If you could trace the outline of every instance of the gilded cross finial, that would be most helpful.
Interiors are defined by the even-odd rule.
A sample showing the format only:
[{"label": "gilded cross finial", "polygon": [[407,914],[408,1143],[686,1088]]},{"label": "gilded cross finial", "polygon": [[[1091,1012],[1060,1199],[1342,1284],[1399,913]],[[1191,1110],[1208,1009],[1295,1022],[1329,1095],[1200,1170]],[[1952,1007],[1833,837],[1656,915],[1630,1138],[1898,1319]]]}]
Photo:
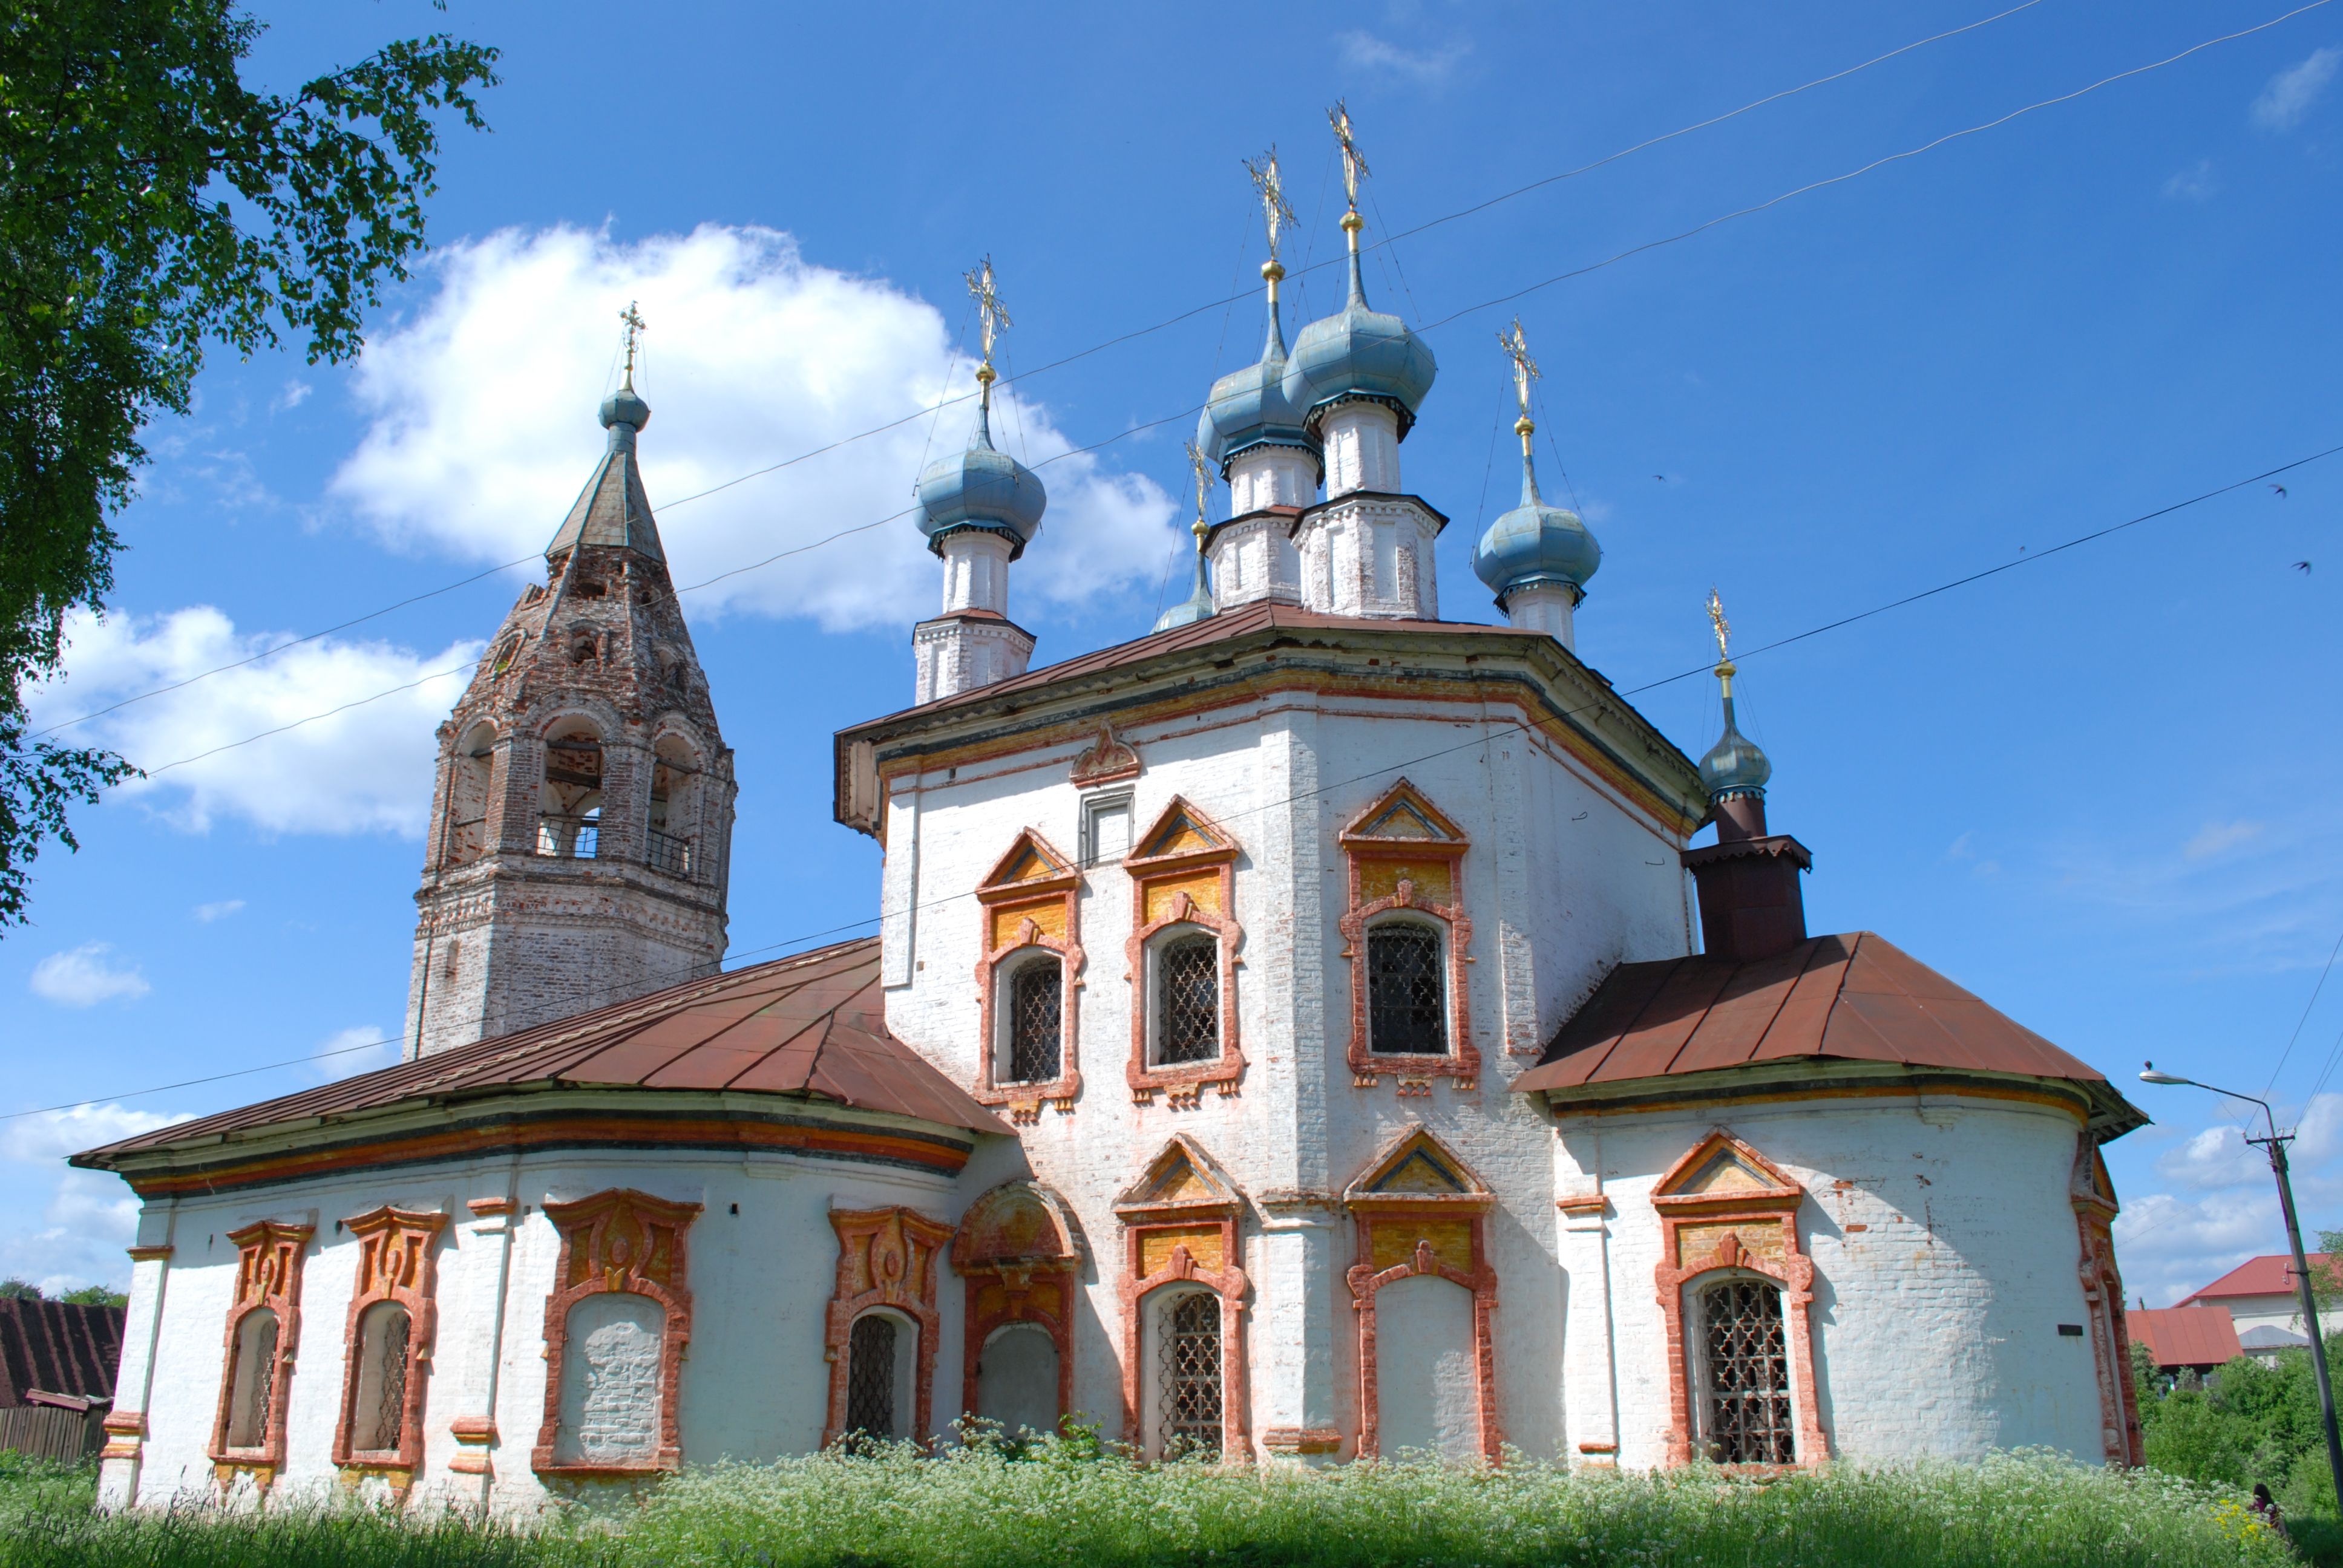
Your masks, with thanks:
[{"label": "gilded cross finial", "polygon": [[1266,226],[1270,259],[1263,270],[1266,276],[1273,271],[1281,277],[1283,270],[1279,264],[1279,249],[1282,230],[1296,224],[1295,216],[1284,196],[1274,144],[1260,159],[1242,160],[1261,200]]},{"label": "gilded cross finial", "polygon": [[630,301],[628,306],[618,315],[624,327],[625,375],[624,383],[629,389],[640,337],[647,326],[638,308],[636,301]]},{"label": "gilded cross finial", "polygon": [[1498,338],[1501,347],[1512,361],[1519,410],[1515,429],[1523,441],[1525,455],[1534,426],[1530,415],[1530,383],[1542,377],[1542,372],[1527,350],[1525,337],[1520,320],[1516,316],[1509,332],[1499,332]]},{"label": "gilded cross finial", "polygon": [[1736,670],[1729,657],[1729,639],[1730,628],[1718,591],[1713,587],[1706,601],[1706,608],[1719,651],[1719,661],[1715,670],[1723,684],[1725,696],[1731,696],[1730,681]]},{"label": "gilded cross finial", "polygon": [[1346,196],[1350,209],[1354,213],[1360,179],[1369,176],[1370,171],[1355,142],[1353,125],[1347,111],[1346,101],[1340,100],[1327,113],[1342,157]]},{"label": "gilded cross finial", "polygon": [[996,377],[991,364],[996,338],[1000,333],[1012,325],[997,292],[993,269],[988,255],[979,267],[964,275],[969,292],[977,303],[980,315],[982,361],[976,377],[989,397],[989,387]]},{"label": "gilded cross finial", "polygon": [[1207,520],[1209,498],[1215,478],[1212,462],[1192,441],[1185,446],[1196,485],[1196,518],[1192,529],[1196,538],[1199,553],[1202,551],[1209,527]]}]

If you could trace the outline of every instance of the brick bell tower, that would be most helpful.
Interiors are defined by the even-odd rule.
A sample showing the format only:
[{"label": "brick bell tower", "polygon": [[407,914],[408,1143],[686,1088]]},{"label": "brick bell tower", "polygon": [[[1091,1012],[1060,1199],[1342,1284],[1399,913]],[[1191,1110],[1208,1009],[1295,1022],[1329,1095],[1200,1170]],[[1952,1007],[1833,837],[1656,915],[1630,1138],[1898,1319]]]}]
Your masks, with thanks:
[{"label": "brick bell tower", "polygon": [[637,440],[651,412],[631,386],[634,337],[640,323],[629,309],[627,382],[600,406],[608,449],[547,549],[547,581],[522,593],[448,721],[441,725],[434,801],[418,904],[404,1047],[408,1059],[564,1018],[716,970],[726,949],[729,849],[736,791],[732,754],[720,737],[708,687],[676,597],[637,462]]}]

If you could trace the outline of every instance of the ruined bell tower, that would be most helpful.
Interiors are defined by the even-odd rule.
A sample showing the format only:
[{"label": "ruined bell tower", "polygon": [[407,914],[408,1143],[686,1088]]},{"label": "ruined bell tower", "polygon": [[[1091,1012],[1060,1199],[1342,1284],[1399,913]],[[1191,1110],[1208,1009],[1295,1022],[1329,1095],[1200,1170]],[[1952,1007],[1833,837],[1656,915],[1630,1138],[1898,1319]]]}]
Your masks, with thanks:
[{"label": "ruined bell tower", "polygon": [[636,317],[629,308],[627,382],[599,407],[609,446],[546,551],[547,581],[524,590],[439,736],[437,778],[414,945],[404,1050],[407,1059],[574,1015],[716,970],[726,949],[729,849],[736,790],[732,766],[671,580],[637,462],[637,439],[651,411],[631,386]]}]

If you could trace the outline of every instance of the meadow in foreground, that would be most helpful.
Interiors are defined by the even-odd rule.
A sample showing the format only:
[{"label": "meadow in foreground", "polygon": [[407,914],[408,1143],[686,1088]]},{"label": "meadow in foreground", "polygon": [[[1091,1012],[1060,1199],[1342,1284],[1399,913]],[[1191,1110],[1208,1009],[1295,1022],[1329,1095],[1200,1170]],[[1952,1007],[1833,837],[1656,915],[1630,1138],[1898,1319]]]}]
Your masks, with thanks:
[{"label": "meadow in foreground", "polygon": [[21,1469],[0,1491],[0,1568],[1007,1568],[1011,1565],[1275,1564],[1282,1568],[1438,1568],[1636,1564],[1713,1568],[2102,1568],[2286,1564],[2302,1561],[2227,1494],[2151,1472],[2111,1473],[2036,1452],[1999,1456],[1980,1464],[1855,1465],[1759,1482],[1700,1468],[1648,1476],[1574,1473],[1525,1461],[1478,1471],[1406,1462],[1284,1473],[1189,1463],[1147,1468],[1072,1444],[1042,1443],[1021,1458],[978,1446],[930,1460],[904,1449],[711,1467],[678,1477],[622,1517],[578,1513],[529,1532],[314,1506],[237,1516],[206,1510],[116,1518],[89,1514],[87,1475]]}]

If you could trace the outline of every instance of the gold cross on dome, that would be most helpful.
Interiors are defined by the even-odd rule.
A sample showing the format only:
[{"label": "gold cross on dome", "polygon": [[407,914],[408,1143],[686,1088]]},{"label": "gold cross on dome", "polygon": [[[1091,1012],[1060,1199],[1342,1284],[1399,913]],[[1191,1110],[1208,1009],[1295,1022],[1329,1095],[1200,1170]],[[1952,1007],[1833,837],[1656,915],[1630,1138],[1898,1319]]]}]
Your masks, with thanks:
[{"label": "gold cross on dome", "polygon": [[1720,662],[1729,662],[1728,640],[1730,628],[1718,591],[1713,586],[1706,602],[1706,609],[1713,625],[1714,634],[1718,647]]},{"label": "gold cross on dome", "polygon": [[1327,113],[1342,156],[1346,193],[1349,206],[1355,211],[1359,182],[1371,174],[1355,143],[1352,122],[1347,111],[1346,101],[1340,100]]},{"label": "gold cross on dome", "polygon": [[1498,338],[1501,347],[1512,361],[1521,416],[1527,419],[1530,412],[1530,382],[1542,377],[1542,373],[1527,350],[1524,333],[1517,316],[1509,332],[1499,332]]},{"label": "gold cross on dome", "polygon": [[1186,447],[1196,486],[1197,515],[1193,529],[1201,543],[1203,534],[1209,531],[1207,520],[1208,501],[1215,478],[1212,463],[1192,441]]},{"label": "gold cross on dome", "polygon": [[647,325],[633,300],[618,315],[624,327],[625,370],[625,383],[630,387],[639,339]]},{"label": "gold cross on dome", "polygon": [[980,314],[983,368],[990,372],[996,336],[1012,325],[996,290],[993,268],[988,255],[979,267],[964,275],[969,292],[977,303]]},{"label": "gold cross on dome", "polygon": [[1242,160],[1259,196],[1265,218],[1271,262],[1278,261],[1281,235],[1283,228],[1296,225],[1295,217],[1283,194],[1281,173],[1275,148],[1274,144],[1262,158]]}]

